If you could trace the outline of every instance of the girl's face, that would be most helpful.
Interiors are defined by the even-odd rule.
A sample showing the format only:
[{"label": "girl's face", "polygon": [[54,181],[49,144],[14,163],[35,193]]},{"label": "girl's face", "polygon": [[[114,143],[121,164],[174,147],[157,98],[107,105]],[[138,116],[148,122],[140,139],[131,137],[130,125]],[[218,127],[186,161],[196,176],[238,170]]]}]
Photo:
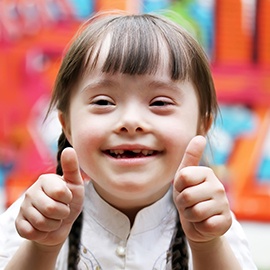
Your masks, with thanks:
[{"label": "girl's face", "polygon": [[199,120],[199,111],[198,102],[195,90],[191,82],[176,82],[172,81],[166,67],[161,67],[155,75],[129,75],[117,73],[113,74],[102,73],[98,64],[96,69],[87,74],[80,82],[71,98],[69,115],[67,119],[59,114],[66,136],[77,153],[82,170],[89,176],[99,194],[109,203],[119,209],[131,209],[143,207],[154,202],[163,196],[170,186],[188,143],[198,133],[203,134],[203,128]]}]

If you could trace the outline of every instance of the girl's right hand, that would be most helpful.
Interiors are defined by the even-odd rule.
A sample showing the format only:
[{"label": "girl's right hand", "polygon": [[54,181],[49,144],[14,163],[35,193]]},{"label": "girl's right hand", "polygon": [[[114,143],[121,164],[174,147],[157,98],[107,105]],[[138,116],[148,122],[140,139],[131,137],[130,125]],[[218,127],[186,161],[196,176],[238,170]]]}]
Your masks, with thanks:
[{"label": "girl's right hand", "polygon": [[62,177],[55,174],[49,174],[41,175],[35,183],[26,191],[24,200],[21,206],[16,222],[16,228],[20,236],[45,246],[55,246],[64,243],[71,229],[73,223],[81,212],[84,198],[84,186],[76,153],[73,148],[66,148],[62,153],[61,160],[63,175]]}]

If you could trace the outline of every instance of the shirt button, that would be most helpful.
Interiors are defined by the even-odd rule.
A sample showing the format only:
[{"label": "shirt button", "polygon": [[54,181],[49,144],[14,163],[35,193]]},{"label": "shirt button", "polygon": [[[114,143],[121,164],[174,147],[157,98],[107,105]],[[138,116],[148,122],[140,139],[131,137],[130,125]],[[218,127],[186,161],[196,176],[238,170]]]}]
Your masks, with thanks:
[{"label": "shirt button", "polygon": [[126,255],[126,248],[122,246],[118,246],[116,250],[117,255],[122,257]]}]

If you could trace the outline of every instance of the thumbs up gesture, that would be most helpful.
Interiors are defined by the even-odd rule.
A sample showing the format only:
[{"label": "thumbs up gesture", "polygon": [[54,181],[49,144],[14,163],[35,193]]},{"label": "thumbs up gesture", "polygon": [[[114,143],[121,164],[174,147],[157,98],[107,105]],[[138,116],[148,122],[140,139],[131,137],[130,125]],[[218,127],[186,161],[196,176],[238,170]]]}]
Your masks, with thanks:
[{"label": "thumbs up gesture", "polygon": [[199,165],[206,143],[205,137],[197,136],[192,139],[187,147],[181,163],[176,174],[174,184],[174,200],[179,213],[182,226],[188,240],[189,241],[199,243],[210,241],[222,235],[230,228],[232,221],[230,209],[225,190],[222,184],[210,168]]},{"label": "thumbs up gesture", "polygon": [[16,221],[16,228],[19,234],[23,237],[43,245],[50,246],[62,244],[67,238],[73,223],[82,210],[84,195],[84,187],[82,178],[76,153],[73,148],[66,148],[62,153],[61,160],[63,175],[62,177],[55,174],[47,174],[40,176],[38,180],[27,190]]}]

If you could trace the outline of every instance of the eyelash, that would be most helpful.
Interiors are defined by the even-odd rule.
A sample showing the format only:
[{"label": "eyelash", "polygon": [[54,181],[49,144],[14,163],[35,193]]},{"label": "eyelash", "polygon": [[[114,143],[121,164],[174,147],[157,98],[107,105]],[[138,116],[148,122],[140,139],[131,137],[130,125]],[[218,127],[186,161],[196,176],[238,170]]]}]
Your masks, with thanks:
[{"label": "eyelash", "polygon": [[93,105],[102,106],[111,106],[115,105],[113,102],[105,98],[98,98],[100,99],[95,99],[91,102]]},{"label": "eyelash", "polygon": [[165,101],[161,100],[157,100],[159,101],[155,101],[150,104],[150,106],[153,106],[158,107],[172,105],[172,102]]}]

